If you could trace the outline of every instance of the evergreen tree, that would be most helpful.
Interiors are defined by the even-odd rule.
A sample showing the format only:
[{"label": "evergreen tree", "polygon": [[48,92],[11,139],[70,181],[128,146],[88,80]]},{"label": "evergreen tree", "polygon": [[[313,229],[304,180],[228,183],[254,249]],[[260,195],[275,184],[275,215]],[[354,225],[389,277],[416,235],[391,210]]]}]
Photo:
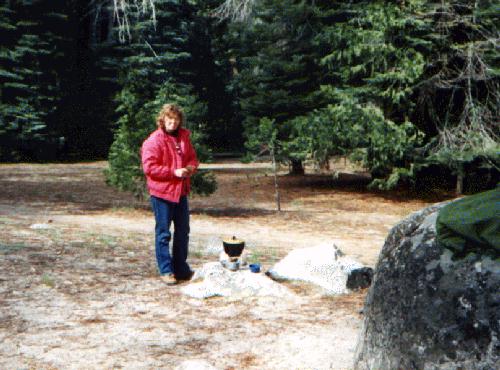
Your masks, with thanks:
[{"label": "evergreen tree", "polygon": [[[192,39],[195,25],[194,8],[186,2],[167,0],[156,2],[156,25],[149,19],[143,19],[140,14],[135,14],[136,21],[131,29],[132,42],[123,48],[125,56],[120,82],[123,87],[117,98],[119,119],[114,141],[111,147],[109,157],[110,166],[107,177],[109,183],[122,189],[132,191],[137,195],[142,195],[144,191],[144,178],[140,166],[140,146],[149,134],[156,128],[155,119],[162,105],[168,102],[177,104],[184,109],[187,119],[187,128],[193,132],[193,143],[201,160],[207,160],[210,154],[203,144],[205,125],[207,121],[207,106],[197,93],[193,82],[197,77],[197,64],[193,58],[195,43]],[[193,191],[199,194],[209,194],[215,190],[215,182],[213,176],[200,170],[193,178]]]},{"label": "evergreen tree", "polygon": [[423,18],[428,25],[428,31],[424,36],[432,46],[429,65],[424,78],[417,91],[419,103],[414,115],[418,125],[424,129],[430,138],[427,155],[421,167],[437,164],[456,175],[456,191],[459,195],[463,189],[463,182],[467,173],[472,177],[477,177],[480,170],[492,179],[493,184],[500,179],[500,130],[498,124],[498,118],[500,114],[500,103],[498,63],[500,59],[498,48],[494,47],[498,39],[498,26],[500,19],[498,4],[492,1],[483,1],[428,2]]},{"label": "evergreen tree", "polygon": [[112,47],[118,43],[111,38],[112,32],[106,28],[110,26],[110,13],[104,9],[95,9],[101,2],[89,2],[85,0],[71,0],[66,2],[68,23],[64,32],[67,41],[60,51],[64,53],[65,59],[65,65],[60,69],[63,98],[58,106],[55,120],[58,126],[58,130],[65,139],[64,150],[62,154],[65,158],[78,159],[106,158],[112,139],[112,123],[115,118],[113,98],[120,89],[116,82],[118,74],[118,65],[113,66],[113,69],[106,69],[107,65],[102,60],[104,56],[114,57]]},{"label": "evergreen tree", "polygon": [[50,8],[47,1],[41,0],[32,2],[12,1],[3,1],[0,8],[2,33],[5,37],[0,50],[0,77],[1,81],[0,96],[0,135],[1,147],[0,158],[6,160],[54,158],[56,153],[52,150],[59,145],[59,135],[52,123],[55,109],[61,99],[60,84],[61,80],[57,66],[62,64],[63,55],[58,50],[63,41],[59,30],[64,28],[66,18],[64,14],[53,10],[62,11],[63,1],[51,1]]},{"label": "evergreen tree", "polygon": [[[415,147],[421,144],[422,135],[409,120],[409,113],[413,107],[412,95],[416,84],[422,76],[425,61],[420,49],[423,43],[416,36],[424,27],[397,3],[378,1],[358,1],[350,3],[336,3],[333,7],[322,2],[318,7],[324,25],[315,40],[317,46],[328,51],[321,61],[331,83],[322,89],[331,99],[330,105],[326,108],[302,118],[298,123],[299,130],[295,144],[312,153],[315,159],[325,161],[332,155],[352,155],[363,162],[375,179],[372,185],[379,187],[393,187],[402,177],[411,178],[411,157]],[[301,139],[303,130],[320,132],[305,143]],[[415,6],[410,0],[408,6]]]},{"label": "evergreen tree", "polygon": [[[473,162],[478,155],[489,157],[489,162],[498,168],[498,133],[494,129],[490,118],[498,116],[498,79],[485,61],[496,59],[492,39],[497,33],[490,1],[439,3],[416,1],[395,2],[369,1],[357,1],[350,3],[339,3],[332,7],[328,4],[318,4],[324,23],[316,40],[319,48],[330,50],[322,60],[332,82],[325,90],[332,99],[332,106],[301,119],[302,132],[298,133],[295,144],[306,152],[320,155],[321,161],[333,153],[355,153],[370,170],[375,179],[371,185],[382,188],[391,188],[403,179],[413,181],[422,167],[437,162],[444,163],[454,173],[460,172],[461,162]],[[304,129],[311,131],[314,127],[324,133],[303,140]],[[496,160],[488,153],[496,153]]]},{"label": "evergreen tree", "polygon": [[206,102],[207,109],[206,126],[205,130],[207,142],[213,150],[218,152],[227,150],[240,151],[243,143],[241,120],[237,115],[237,110],[234,93],[230,87],[233,74],[233,67],[230,61],[232,49],[231,39],[228,35],[228,22],[213,18],[213,11],[221,2],[217,0],[196,0],[194,9],[192,34],[190,38],[192,57],[190,66],[183,67],[194,71],[191,83],[196,93],[202,101]]},{"label": "evergreen tree", "polygon": [[101,157],[105,155],[110,144],[109,112],[105,105],[111,106],[109,98],[117,87],[100,79],[102,71],[96,62],[97,55],[92,47],[91,10],[87,0],[56,1],[42,0],[26,1],[12,0],[3,2],[0,11],[2,34],[2,44],[0,52],[0,78],[2,82],[0,89],[0,110],[2,151],[0,158],[11,160],[39,160],[71,157],[75,159]]},{"label": "evergreen tree", "polygon": [[239,24],[234,32],[238,32],[242,49],[235,57],[238,73],[235,77],[235,83],[247,139],[246,147],[254,153],[260,151],[259,125],[262,118],[266,117],[275,121],[278,132],[278,138],[283,144],[283,158],[291,162],[293,172],[298,173],[303,171],[301,163],[304,158],[291,151],[286,152],[286,144],[291,138],[293,131],[293,119],[325,104],[320,89],[322,78],[321,71],[317,63],[319,51],[315,48],[312,42],[316,32],[316,21],[312,5],[303,1],[273,1],[269,0],[258,3],[254,15],[249,24]]}]

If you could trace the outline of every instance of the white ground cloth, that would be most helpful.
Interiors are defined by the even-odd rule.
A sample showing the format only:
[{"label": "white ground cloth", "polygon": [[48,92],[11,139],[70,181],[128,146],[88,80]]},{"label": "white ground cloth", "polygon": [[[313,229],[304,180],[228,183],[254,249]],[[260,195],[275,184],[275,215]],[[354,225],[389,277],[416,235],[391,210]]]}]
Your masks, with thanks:
[{"label": "white ground cloth", "polygon": [[[266,296],[287,297],[293,297],[294,295],[289,289],[267,277],[262,273],[252,273],[247,269],[243,269],[233,272],[223,267],[220,262],[212,262],[203,265],[202,269],[198,269],[193,277],[193,283],[181,288],[182,293],[195,298],[206,298],[215,296],[232,297]],[[200,282],[195,282],[200,279],[204,280]]]},{"label": "white ground cloth", "polygon": [[314,247],[293,250],[288,255],[269,270],[269,273],[272,278],[280,280],[296,280],[303,281],[315,284],[327,290],[328,294],[340,294],[349,292],[346,286],[348,276],[351,271],[364,267],[360,263],[346,256],[334,245],[323,245]]}]

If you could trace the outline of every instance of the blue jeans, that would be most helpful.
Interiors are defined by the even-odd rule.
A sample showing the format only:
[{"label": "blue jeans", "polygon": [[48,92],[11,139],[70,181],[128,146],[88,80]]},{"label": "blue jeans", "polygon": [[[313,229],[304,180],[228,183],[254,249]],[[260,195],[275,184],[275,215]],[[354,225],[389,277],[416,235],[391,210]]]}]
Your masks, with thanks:
[{"label": "blue jeans", "polygon": [[[189,266],[186,261],[188,254],[189,233],[190,229],[189,224],[189,211],[187,197],[182,195],[178,203],[171,202],[151,195],[151,203],[155,218],[156,223],[155,228],[155,248],[158,267],[160,275],[174,274],[178,278],[188,277],[191,271]],[[171,238],[170,226],[173,221],[174,227],[172,253],[171,255],[169,246]]]}]

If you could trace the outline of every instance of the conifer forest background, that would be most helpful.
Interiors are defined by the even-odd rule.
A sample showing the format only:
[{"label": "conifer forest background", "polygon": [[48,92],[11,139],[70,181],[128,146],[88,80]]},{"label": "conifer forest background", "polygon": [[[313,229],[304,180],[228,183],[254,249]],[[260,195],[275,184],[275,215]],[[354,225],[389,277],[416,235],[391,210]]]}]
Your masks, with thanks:
[{"label": "conifer forest background", "polygon": [[[294,173],[302,173],[306,160],[324,168],[332,157],[342,156],[360,164],[372,175],[371,187],[388,190],[400,186],[415,187],[442,186],[472,193],[495,185],[499,180],[500,157],[499,128],[500,98],[499,2],[494,0],[456,1],[397,0],[389,1],[281,0],[156,0],[147,2],[114,0],[0,0],[0,161],[75,161],[108,158],[107,182],[122,189],[140,192],[142,184],[139,156],[140,144],[155,127],[155,117],[161,105],[169,101],[182,105],[201,160],[208,161],[215,153],[237,153],[249,160],[260,154],[270,153]],[[202,171],[194,181],[198,193],[211,193],[215,188],[214,178]]]}]

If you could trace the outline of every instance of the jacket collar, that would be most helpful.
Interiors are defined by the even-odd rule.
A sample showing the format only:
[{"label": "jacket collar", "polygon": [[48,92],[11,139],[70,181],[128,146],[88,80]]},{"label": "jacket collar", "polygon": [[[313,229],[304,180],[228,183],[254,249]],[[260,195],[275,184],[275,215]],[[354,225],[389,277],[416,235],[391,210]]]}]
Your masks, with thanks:
[{"label": "jacket collar", "polygon": [[[181,127],[179,129],[177,138],[185,137],[189,132],[188,130]],[[170,135],[166,133],[163,129],[158,128],[157,130],[162,137],[167,138],[175,138],[175,136]]]}]

